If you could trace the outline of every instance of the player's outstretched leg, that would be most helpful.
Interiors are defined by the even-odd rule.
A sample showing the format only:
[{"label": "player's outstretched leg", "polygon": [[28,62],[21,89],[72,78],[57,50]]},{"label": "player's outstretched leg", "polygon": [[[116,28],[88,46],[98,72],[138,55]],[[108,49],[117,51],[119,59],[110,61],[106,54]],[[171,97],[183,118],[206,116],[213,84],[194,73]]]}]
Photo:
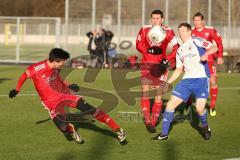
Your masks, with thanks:
[{"label": "player's outstretched leg", "polygon": [[122,144],[126,143],[123,141],[126,141],[126,134],[124,130],[123,132],[123,130],[111,117],[102,111],[98,109],[96,109],[96,111],[93,115],[97,120],[109,126],[116,134],[118,139],[121,144],[124,143]]},{"label": "player's outstretched leg", "polygon": [[208,100],[201,98],[197,98],[196,103],[196,112],[197,110],[199,120],[200,120],[203,132],[203,135],[204,139],[209,140],[211,136],[211,131],[208,125],[207,118],[207,110],[205,109],[206,101]]},{"label": "player's outstretched leg", "polygon": [[169,131],[170,127],[171,124],[174,119],[174,112],[176,107],[181,103],[182,103],[183,100],[182,99],[177,97],[173,95],[172,95],[170,99],[167,104],[167,106],[164,113],[162,123],[162,132],[155,137],[152,138],[152,140],[167,140],[168,138]]},{"label": "player's outstretched leg", "polygon": [[63,115],[57,115],[52,119],[54,123],[57,127],[66,137],[67,138],[69,138],[69,134],[70,135],[72,139],[76,142],[80,144],[84,143],[83,139],[82,138],[77,132],[75,129],[74,125],[70,123],[67,123],[65,120],[65,116]]},{"label": "player's outstretched leg", "polygon": [[86,114],[91,115],[96,119],[101,122],[107,125],[116,133],[117,137],[121,144],[125,141],[126,141],[126,134],[123,130],[110,116],[99,109],[96,108],[86,102],[82,99],[80,99],[77,103],[76,108],[83,112],[83,114]]},{"label": "player's outstretched leg", "polygon": [[68,132],[72,137],[75,141],[76,142],[79,144],[85,143],[84,142],[81,136],[80,137],[80,133],[79,135],[75,128],[73,124],[72,123],[68,123]]},{"label": "player's outstretched leg", "polygon": [[163,116],[162,129],[162,133],[159,133],[157,136],[152,138],[152,140],[167,140],[168,138],[169,129],[172,122],[174,118],[174,111],[165,111]]},{"label": "player's outstretched leg", "polygon": [[115,131],[117,135],[117,137],[121,144],[123,144],[127,142],[126,139],[126,132],[121,128],[120,128]]},{"label": "player's outstretched leg", "polygon": [[200,114],[198,115],[199,119],[201,122],[203,133],[203,135],[204,139],[209,140],[211,136],[211,131],[208,125],[207,120],[207,111],[205,111],[205,113],[201,115]]}]

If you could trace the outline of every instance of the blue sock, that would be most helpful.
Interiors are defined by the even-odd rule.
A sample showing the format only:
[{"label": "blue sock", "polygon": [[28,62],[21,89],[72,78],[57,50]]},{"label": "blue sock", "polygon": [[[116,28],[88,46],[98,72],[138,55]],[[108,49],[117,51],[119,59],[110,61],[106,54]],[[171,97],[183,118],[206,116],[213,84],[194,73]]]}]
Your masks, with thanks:
[{"label": "blue sock", "polygon": [[199,119],[200,120],[203,127],[208,125],[207,118],[207,111],[204,111],[206,112],[202,115],[198,115]]},{"label": "blue sock", "polygon": [[169,130],[171,122],[173,121],[174,117],[174,112],[170,112],[166,111],[164,113],[162,127],[162,135],[168,135]]}]

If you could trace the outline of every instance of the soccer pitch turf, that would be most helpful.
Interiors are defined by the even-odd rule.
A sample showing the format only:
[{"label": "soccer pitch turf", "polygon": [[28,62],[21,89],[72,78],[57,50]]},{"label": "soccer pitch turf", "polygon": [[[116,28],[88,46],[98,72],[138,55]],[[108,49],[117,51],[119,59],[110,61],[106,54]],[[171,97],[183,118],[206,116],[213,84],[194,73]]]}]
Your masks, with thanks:
[{"label": "soccer pitch turf", "polygon": [[[55,47],[55,44],[50,45],[50,44],[27,44],[23,45],[20,45],[19,51],[20,53],[19,57],[20,61],[39,61],[43,59],[47,56],[51,49]],[[12,60],[12,61],[16,59],[16,44],[5,45],[1,44],[0,45],[0,54],[1,60]],[[71,53],[71,56],[74,57],[78,56],[89,55],[89,51],[87,50],[87,46],[83,44],[69,44],[68,47],[68,52]],[[119,53],[124,53],[127,55],[135,54],[137,53],[136,49],[132,46],[132,47],[126,50],[123,50],[119,49]],[[64,44],[61,44],[62,47],[64,47]]]},{"label": "soccer pitch turf", "polygon": [[[29,45],[20,45],[19,51],[20,53],[19,59],[22,61],[39,61],[46,57],[51,49],[55,47],[55,44],[49,45],[51,44],[31,44],[33,45],[27,44]],[[16,44],[5,45],[1,44],[0,45],[0,54],[1,60],[15,60],[16,58]],[[78,45],[69,45],[69,50],[68,50],[71,54],[72,56],[87,55],[89,54],[87,50],[86,46],[80,45],[80,44]]]},{"label": "soccer pitch turf", "polygon": [[[85,82],[83,77],[85,73],[85,69],[75,70],[67,76],[67,80],[88,88],[92,88],[113,94],[118,98],[118,106],[109,114],[127,131],[127,137],[129,144],[121,146],[108,127],[98,122],[86,123],[79,123],[78,131],[84,139],[85,143],[81,145],[76,143],[67,141],[50,120],[45,121],[49,116],[47,110],[44,109],[35,91],[31,81],[27,80],[22,89],[20,94],[14,99],[9,99],[8,94],[9,90],[14,88],[20,75],[27,66],[7,66],[5,65],[0,67],[0,109],[1,107],[0,118],[1,122],[0,129],[0,159],[47,159],[68,160],[81,159],[85,160],[100,159],[118,160],[127,159],[131,160],[154,159],[170,160],[179,159],[188,160],[197,159],[201,160],[206,159],[224,159],[240,157],[240,119],[239,105],[240,99],[240,75],[235,73],[231,74],[219,73],[219,95],[217,103],[217,117],[207,117],[212,131],[212,138],[208,141],[204,140],[197,130],[190,125],[189,121],[185,121],[174,125],[170,133],[170,138],[166,141],[151,141],[150,139],[156,135],[147,132],[143,122],[134,120],[124,119],[119,116],[119,112],[140,112],[139,101],[137,97],[137,102],[135,106],[130,106],[121,99],[117,94],[111,82],[110,70],[101,70],[95,82]],[[90,103],[96,105],[100,104],[101,100],[91,97],[84,98]],[[131,73],[126,75],[130,78],[134,77],[139,73]],[[161,122],[156,129],[158,133],[161,129]],[[169,99],[169,94],[163,98]],[[85,95],[80,90],[80,94]],[[36,123],[42,121],[42,123]]]}]

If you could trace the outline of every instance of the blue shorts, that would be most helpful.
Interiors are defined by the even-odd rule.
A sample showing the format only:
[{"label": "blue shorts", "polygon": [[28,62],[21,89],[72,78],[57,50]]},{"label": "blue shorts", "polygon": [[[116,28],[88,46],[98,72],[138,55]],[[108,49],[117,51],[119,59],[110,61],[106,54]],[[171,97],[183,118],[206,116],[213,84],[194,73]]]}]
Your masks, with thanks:
[{"label": "blue shorts", "polygon": [[173,95],[181,99],[186,102],[188,99],[190,95],[194,95],[195,98],[200,98],[207,99],[209,95],[209,82],[208,78],[191,78],[187,79],[184,79],[179,82],[172,92],[172,96]]}]

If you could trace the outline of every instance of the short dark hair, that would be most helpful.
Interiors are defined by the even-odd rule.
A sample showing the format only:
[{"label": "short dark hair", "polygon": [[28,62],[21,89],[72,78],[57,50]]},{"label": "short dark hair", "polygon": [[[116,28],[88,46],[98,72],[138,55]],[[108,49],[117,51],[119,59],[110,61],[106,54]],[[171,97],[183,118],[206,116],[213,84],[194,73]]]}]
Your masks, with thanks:
[{"label": "short dark hair", "polygon": [[186,27],[188,31],[191,31],[192,28],[190,24],[186,23],[181,23],[178,27],[178,28],[185,27]]},{"label": "short dark hair", "polygon": [[60,48],[53,48],[50,52],[49,54],[49,58],[47,58],[51,61],[56,61],[58,62],[66,60],[69,58],[70,58],[70,54],[66,51]]},{"label": "short dark hair", "polygon": [[193,19],[196,17],[201,17],[201,20],[204,20],[204,15],[200,12],[198,12],[194,14]]},{"label": "short dark hair", "polygon": [[153,10],[151,14],[151,18],[153,14],[160,14],[162,19],[163,17],[164,16],[162,11],[160,10]]}]

